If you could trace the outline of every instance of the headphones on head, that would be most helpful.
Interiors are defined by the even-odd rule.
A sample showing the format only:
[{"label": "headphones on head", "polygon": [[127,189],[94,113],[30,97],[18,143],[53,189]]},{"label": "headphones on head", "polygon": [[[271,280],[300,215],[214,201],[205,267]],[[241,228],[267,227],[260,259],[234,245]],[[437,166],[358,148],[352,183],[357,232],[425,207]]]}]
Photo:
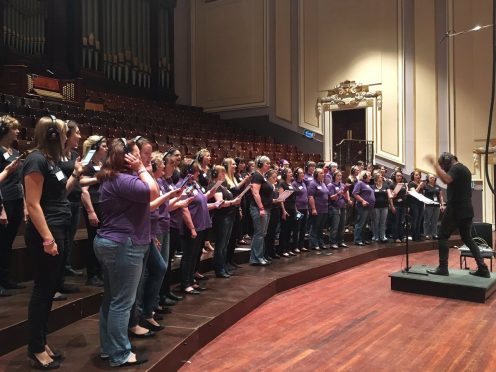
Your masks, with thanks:
[{"label": "headphones on head", "polygon": [[53,115],[49,115],[50,119],[51,119],[51,123],[47,129],[46,138],[49,141],[54,141],[60,139],[60,130],[58,127],[56,122],[57,118]]},{"label": "headphones on head", "polygon": [[307,161],[305,164],[305,172],[308,171],[308,170],[310,166],[316,166],[315,163],[316,162],[311,161]]},{"label": "headphones on head", "polygon": [[98,136],[100,137],[91,147],[91,149],[98,151],[104,139],[104,137],[102,136]]},{"label": "headphones on head", "polygon": [[143,137],[139,135],[137,136],[132,140],[135,142],[136,143],[142,139]]},{"label": "headphones on head", "polygon": [[123,150],[125,154],[127,154],[131,152],[131,150],[128,144],[126,139],[124,138],[119,138],[119,139],[122,143],[124,147]]},{"label": "headphones on head", "polygon": [[196,155],[196,159],[200,164],[201,165],[205,156],[205,155],[208,151],[208,149],[203,148],[199,150]]},{"label": "headphones on head", "polygon": [[155,172],[158,170],[157,164],[156,164],[155,160],[151,160],[152,171]]},{"label": "headphones on head", "polygon": [[262,161],[262,156],[258,156],[256,160],[257,169],[258,168],[262,168],[264,163],[264,161]]},{"label": "headphones on head", "polygon": [[223,159],[222,164],[221,164],[224,168],[226,171],[227,173],[228,169],[228,161],[227,163],[226,159]]},{"label": "headphones on head", "polygon": [[5,115],[0,118],[0,137],[2,137],[8,132],[9,128],[5,122],[4,121],[6,117],[6,115]]},{"label": "headphones on head", "polygon": [[290,168],[283,168],[282,172],[281,173],[281,178],[286,181],[288,174],[288,169]]},{"label": "headphones on head", "polygon": [[164,153],[163,157],[164,159],[168,156],[173,154],[177,149],[175,147],[171,147]]}]

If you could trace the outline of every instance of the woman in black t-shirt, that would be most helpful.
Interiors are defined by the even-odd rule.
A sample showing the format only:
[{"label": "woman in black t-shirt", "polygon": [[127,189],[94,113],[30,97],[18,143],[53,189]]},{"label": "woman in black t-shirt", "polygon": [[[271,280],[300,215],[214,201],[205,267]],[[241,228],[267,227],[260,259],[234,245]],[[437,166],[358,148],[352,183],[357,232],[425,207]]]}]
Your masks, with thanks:
[{"label": "woman in black t-shirt", "polygon": [[270,217],[264,244],[264,257],[266,261],[271,262],[273,258],[277,257],[275,249],[275,241],[277,230],[281,220],[282,209],[281,207],[282,203],[276,201],[279,196],[278,188],[276,187],[278,174],[277,170],[271,168],[266,174],[266,178],[268,182],[272,187],[272,204],[270,208]]},{"label": "woman in black t-shirt", "polygon": [[255,159],[256,169],[251,179],[252,188],[249,197],[249,208],[254,230],[251,246],[250,264],[255,265],[264,266],[269,264],[264,257],[264,237],[267,233],[267,229],[270,217],[270,209],[272,202],[273,185],[270,184],[264,176],[270,168],[270,159],[266,156],[260,156]]},{"label": "woman in black t-shirt", "polygon": [[[63,250],[64,254],[63,258],[65,267],[59,274],[59,280],[57,288],[57,292],[54,299],[57,300],[67,298],[61,294],[78,292],[80,289],[72,285],[66,285],[64,279],[65,275],[81,275],[81,273],[72,269],[71,262],[71,255],[74,238],[79,224],[81,200],[81,187],[78,181],[67,197],[71,206],[71,220],[68,226],[69,232],[69,239],[66,246]],[[74,171],[75,165],[79,158],[79,154],[74,150],[78,147],[81,136],[76,122],[72,121],[66,121],[66,127],[67,139],[64,147],[64,151],[59,166],[67,179]]]},{"label": "woman in black t-shirt", "polygon": [[52,305],[58,275],[64,263],[62,259],[64,246],[69,237],[67,227],[71,217],[70,205],[67,196],[77,182],[82,170],[81,163],[77,164],[73,173],[67,178],[58,165],[63,153],[63,145],[66,140],[66,127],[64,122],[52,116],[39,119],[35,128],[35,140],[37,144],[37,148],[27,156],[23,169],[26,202],[29,218],[25,232],[25,240],[33,261],[33,273],[34,285],[28,311],[28,355],[38,367],[45,369],[58,367],[61,354],[51,350],[46,341],[47,337],[48,319]]},{"label": "woman in black t-shirt", "polygon": [[[403,242],[404,234],[404,225],[406,198],[406,187],[404,183],[402,171],[398,170],[392,174],[393,181],[389,187],[388,191],[389,203],[391,212],[393,215],[392,234],[393,240],[397,243]],[[394,191],[398,184],[402,184],[401,189],[397,192]]]},{"label": "woman in black t-shirt", "polygon": [[[415,198],[409,195],[407,199],[410,208],[411,226],[412,241],[421,241],[422,219],[424,211],[424,203]],[[418,169],[411,173],[411,180],[408,185],[408,189],[411,191],[415,191],[421,194],[425,184],[425,183],[421,181],[421,173]]]},{"label": "woman in black t-shirt", "polygon": [[[203,193],[205,193],[209,184],[211,180],[210,172],[211,166],[211,155],[207,148],[203,148],[196,153],[195,158],[200,166],[200,170],[198,182],[200,186]],[[214,251],[214,247],[210,244],[210,240],[214,239],[212,229],[208,229],[206,235],[206,239],[204,243],[204,249],[208,251]],[[203,279],[203,275],[196,271],[195,275],[196,279]],[[197,267],[198,268],[201,257],[198,257]]]},{"label": "woman in black t-shirt", "polygon": [[82,187],[82,194],[81,199],[83,206],[83,215],[88,235],[89,249],[85,250],[87,274],[86,284],[99,287],[103,287],[103,278],[100,264],[96,257],[92,247],[100,221],[102,218],[102,214],[100,206],[100,196],[99,189],[100,185],[96,177],[96,173],[100,171],[108,150],[106,137],[97,135],[93,135],[83,142],[83,159],[90,150],[96,150],[90,162],[85,168],[83,175],[80,182]]},{"label": "woman in black t-shirt", "polygon": [[281,194],[285,191],[294,191],[284,202],[281,217],[281,229],[279,243],[279,254],[286,256],[295,255],[301,251],[297,248],[298,240],[298,222],[296,218],[296,196],[294,188],[292,184],[293,180],[293,171],[289,168],[285,168],[281,173],[281,181],[279,185],[279,194]]},{"label": "woman in black t-shirt", "polygon": [[[251,220],[248,214],[248,211],[246,207],[246,193],[242,198],[237,213],[236,212],[232,231],[227,248],[226,257],[227,265],[230,270],[240,266],[234,262],[234,254],[237,243],[242,244],[248,244],[243,239],[243,232],[242,227],[245,220]],[[238,171],[237,163],[241,164],[243,169],[245,165],[244,160],[237,158],[239,160],[237,161],[231,158],[227,158],[223,160],[223,165],[226,170],[226,185],[230,192],[236,197],[248,186],[249,186],[250,176],[245,174],[244,176]]]},{"label": "woman in black t-shirt", "polygon": [[[229,278],[231,274],[227,266],[227,249],[236,216],[239,212],[239,206],[241,199],[234,196],[232,192],[226,187],[226,183],[223,183],[217,190],[214,196],[216,202],[223,201],[220,207],[213,211],[212,227],[215,239],[214,262],[214,267],[215,273],[218,278]],[[214,186],[217,181],[226,181],[226,171],[223,166],[217,165],[212,168],[211,175],[211,186]]]},{"label": "woman in black t-shirt", "polygon": [[372,220],[373,222],[373,236],[372,240],[376,242],[382,242],[384,243],[388,241],[386,237],[386,222],[388,210],[388,188],[380,171],[374,174],[374,185],[372,186],[375,196],[375,202],[373,212],[372,210],[373,216]]},{"label": "woman in black t-shirt", "polygon": [[423,189],[424,196],[440,204],[426,204],[424,210],[424,234],[426,239],[438,239],[438,223],[440,212],[443,212],[445,207],[444,195],[441,189],[437,184],[437,178],[434,174],[429,174],[427,178],[426,183]]},{"label": "woman in black t-shirt", "polygon": [[16,140],[19,133],[20,124],[16,119],[8,115],[0,116],[0,172],[4,171],[8,166],[8,177],[0,184],[0,191],[2,206],[6,216],[7,223],[0,224],[0,296],[7,295],[4,289],[14,289],[25,288],[12,280],[9,275],[12,252],[12,246],[24,216],[25,216],[22,183],[22,167],[18,167],[16,159],[20,156],[18,151],[12,147],[14,141]]}]

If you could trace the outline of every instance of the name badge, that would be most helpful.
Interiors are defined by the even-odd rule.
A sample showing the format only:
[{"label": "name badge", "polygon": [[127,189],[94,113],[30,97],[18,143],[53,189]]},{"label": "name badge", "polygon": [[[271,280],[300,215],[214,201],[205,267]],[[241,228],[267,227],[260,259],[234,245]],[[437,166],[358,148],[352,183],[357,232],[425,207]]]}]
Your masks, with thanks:
[{"label": "name badge", "polygon": [[101,166],[95,166],[93,167],[96,172],[102,171],[101,170]]},{"label": "name badge", "polygon": [[62,181],[65,177],[64,173],[60,170],[59,171],[55,173],[55,175],[58,181]]},{"label": "name badge", "polygon": [[203,173],[203,177],[206,178],[207,178],[207,174],[205,173]]},{"label": "name badge", "polygon": [[308,177],[307,180],[309,181],[313,181],[314,178],[312,177]]},{"label": "name badge", "polygon": [[192,193],[194,196],[198,195],[198,190],[194,189],[192,192]]},{"label": "name badge", "polygon": [[293,187],[291,186],[288,187],[289,190],[293,190]]},{"label": "name badge", "polygon": [[321,186],[317,186],[317,189],[320,190],[323,188]]},{"label": "name badge", "polygon": [[434,196],[433,199],[433,201],[437,202],[438,200],[437,196]]},{"label": "name badge", "polygon": [[298,189],[301,190],[303,189],[303,186],[299,186]]},{"label": "name badge", "polygon": [[170,191],[173,191],[174,189],[172,185],[169,185],[168,188]]},{"label": "name badge", "polygon": [[201,188],[202,193],[205,193],[205,189],[206,188],[202,187]]},{"label": "name badge", "polygon": [[402,202],[404,200],[402,199],[397,199],[397,202]]},{"label": "name badge", "polygon": [[375,191],[376,193],[381,191],[382,190],[376,189]]},{"label": "name badge", "polygon": [[3,156],[5,160],[8,160],[10,158],[10,154],[8,152],[4,152]]}]

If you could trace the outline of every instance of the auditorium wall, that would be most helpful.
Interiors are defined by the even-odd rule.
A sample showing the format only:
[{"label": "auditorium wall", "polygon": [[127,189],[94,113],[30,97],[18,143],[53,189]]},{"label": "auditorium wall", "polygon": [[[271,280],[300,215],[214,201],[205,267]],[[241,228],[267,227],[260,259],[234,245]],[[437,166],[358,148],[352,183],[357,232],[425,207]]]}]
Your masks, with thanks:
[{"label": "auditorium wall", "polygon": [[191,0],[191,10],[192,92],[192,103],[208,110],[220,111],[229,109],[267,106],[267,0],[219,0],[208,2],[201,0]]},{"label": "auditorium wall", "polygon": [[373,133],[367,133],[367,139],[375,140],[377,144],[377,154],[396,163],[404,163],[403,141],[404,125],[403,114],[402,6],[402,0],[351,0],[347,1],[333,0],[299,0],[300,30],[300,125],[320,133],[324,133],[323,122],[315,115],[315,106],[317,98],[325,95],[327,90],[334,87],[344,80],[352,80],[364,84],[375,84],[371,89],[382,91],[381,126]]}]

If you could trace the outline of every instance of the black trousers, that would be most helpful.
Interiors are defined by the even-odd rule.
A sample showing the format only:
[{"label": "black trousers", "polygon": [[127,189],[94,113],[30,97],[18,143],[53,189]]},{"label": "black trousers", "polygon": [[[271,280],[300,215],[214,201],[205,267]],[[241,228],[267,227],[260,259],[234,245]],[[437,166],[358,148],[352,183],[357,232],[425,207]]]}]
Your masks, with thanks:
[{"label": "black trousers", "polygon": [[459,218],[456,212],[452,207],[448,206],[444,213],[441,223],[439,234],[438,248],[439,250],[439,266],[446,269],[448,266],[449,251],[448,240],[452,233],[458,228],[462,241],[470,250],[477,264],[478,268],[487,269],[480,251],[477,245],[474,241],[471,235],[472,229],[472,217],[466,218]]},{"label": "black trousers", "polygon": [[[236,211],[234,219],[234,223],[227,248],[226,257],[226,263],[234,263],[235,251],[238,239],[242,238],[242,220],[238,211]],[[250,216],[243,216],[243,218],[250,218]]]},{"label": "black trousers", "polygon": [[302,216],[298,222],[297,220],[297,229],[298,233],[297,238],[297,248],[301,249],[302,248],[304,247],[304,242],[305,238],[308,215],[308,210],[299,210],[302,215]]},{"label": "black trousers", "polygon": [[269,221],[266,235],[264,239],[264,249],[265,247],[264,256],[266,257],[270,257],[274,256],[276,252],[275,249],[275,240],[277,232],[278,227],[281,220],[281,207],[272,208],[270,213],[270,217]]},{"label": "black trousers", "polygon": [[28,319],[27,324],[29,337],[28,346],[28,350],[33,353],[40,353],[45,350],[48,320],[52,305],[53,297],[56,290],[58,275],[64,268],[63,252],[68,236],[68,226],[49,226],[51,232],[58,246],[59,254],[54,257],[45,253],[43,247],[43,240],[32,223],[28,221],[25,232],[25,242],[33,263],[33,274],[34,284],[32,293],[28,308]]},{"label": "black trousers", "polygon": [[[87,276],[88,279],[92,278],[96,276],[101,277],[102,273],[100,264],[96,256],[94,251],[93,244],[96,234],[98,227],[91,226],[89,222],[88,214],[85,208],[83,208],[83,216],[85,223],[87,231],[88,237],[88,246],[85,253]],[[99,202],[92,205],[99,220],[103,219],[100,206]]]},{"label": "black trousers", "polygon": [[296,219],[296,209],[287,210],[288,215],[285,219],[281,218],[281,229],[279,243],[279,253],[285,253],[295,249],[297,247],[298,239],[298,222]]},{"label": "black trousers", "polygon": [[419,203],[413,202],[415,203],[411,203],[410,207],[411,229],[412,239],[415,240],[420,240],[422,229],[422,219],[424,211],[424,205],[423,203]]},{"label": "black trousers", "polygon": [[18,231],[19,227],[22,222],[24,215],[24,208],[23,199],[13,200],[3,201],[3,206],[7,215],[8,223],[5,225],[0,225],[0,285],[9,280],[10,267],[12,254],[12,246]]},{"label": "black trousers", "polygon": [[74,245],[74,239],[79,225],[80,217],[81,201],[76,202],[70,201],[71,209],[71,216],[69,242],[67,249],[65,265],[68,269],[72,267],[72,249]]},{"label": "black trousers", "polygon": [[185,231],[181,238],[181,242],[183,253],[180,265],[181,271],[181,286],[183,290],[194,284],[194,275],[196,267],[196,264],[199,260],[201,256],[203,245],[205,241],[207,232],[206,230],[198,231],[196,238],[192,238],[189,230],[185,226]]}]

